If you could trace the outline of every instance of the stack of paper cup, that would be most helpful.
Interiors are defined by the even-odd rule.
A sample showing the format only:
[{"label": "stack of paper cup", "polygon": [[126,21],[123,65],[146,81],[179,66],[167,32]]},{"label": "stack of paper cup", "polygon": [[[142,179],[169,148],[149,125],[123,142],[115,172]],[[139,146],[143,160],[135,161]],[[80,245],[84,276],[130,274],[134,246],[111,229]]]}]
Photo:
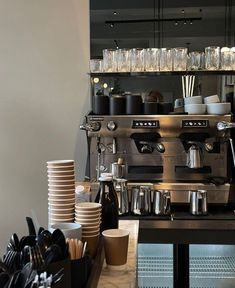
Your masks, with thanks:
[{"label": "stack of paper cup", "polygon": [[49,226],[55,223],[66,222],[74,222],[75,198],[75,187],[74,164],[74,160],[57,160],[53,161],[47,161],[48,184],[48,188],[49,192],[48,202],[49,208],[48,207]]},{"label": "stack of paper cup", "polygon": [[97,248],[99,236],[100,235],[101,213],[101,208],[102,208],[101,204],[97,203],[89,202],[85,202],[81,203],[77,203],[75,207],[75,221],[76,223],[80,223],[82,226],[82,240],[87,242],[88,248],[90,252],[91,256],[95,256]]}]

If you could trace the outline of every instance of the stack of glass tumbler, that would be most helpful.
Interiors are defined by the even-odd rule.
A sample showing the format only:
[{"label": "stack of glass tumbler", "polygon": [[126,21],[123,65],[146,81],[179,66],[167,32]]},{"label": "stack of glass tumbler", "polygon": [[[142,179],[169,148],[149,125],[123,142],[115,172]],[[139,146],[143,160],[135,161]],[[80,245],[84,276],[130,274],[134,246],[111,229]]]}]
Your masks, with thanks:
[{"label": "stack of glass tumbler", "polygon": [[195,51],[188,53],[188,49],[184,47],[168,48],[148,48],[144,49],[140,48],[126,49],[107,49],[103,50],[103,59],[92,59],[90,62],[90,69],[92,73],[109,72],[137,72],[172,71],[201,70],[235,70],[235,47],[230,48],[226,47],[211,46],[205,48],[205,52]]},{"label": "stack of glass tumbler", "polygon": [[75,206],[75,187],[74,164],[74,160],[56,160],[54,161],[48,161],[47,164],[48,186],[48,210],[49,228],[51,224],[63,222],[74,222]]}]

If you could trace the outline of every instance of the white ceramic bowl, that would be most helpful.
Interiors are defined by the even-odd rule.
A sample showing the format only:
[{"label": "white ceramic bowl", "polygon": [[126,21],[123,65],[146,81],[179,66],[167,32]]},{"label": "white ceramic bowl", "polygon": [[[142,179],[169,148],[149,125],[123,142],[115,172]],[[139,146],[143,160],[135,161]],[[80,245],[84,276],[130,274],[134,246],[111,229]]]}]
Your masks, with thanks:
[{"label": "white ceramic bowl", "polygon": [[205,114],[206,110],[206,104],[187,104],[189,105],[185,105],[184,109],[186,113],[187,112],[189,114],[196,115],[200,115]]},{"label": "white ceramic bowl", "polygon": [[211,104],[207,104],[207,113],[209,114],[218,115],[222,115],[229,114],[231,111],[231,103],[209,103]]},{"label": "white ceramic bowl", "polygon": [[60,223],[56,224],[53,224],[51,227],[52,230],[59,229],[62,231],[66,238],[81,239],[82,233],[82,228],[81,224],[77,223]]},{"label": "white ceramic bowl", "polygon": [[219,103],[220,101],[219,96],[217,95],[212,95],[204,98],[204,102],[205,104],[214,103]]},{"label": "white ceramic bowl", "polygon": [[202,104],[202,96],[194,96],[190,97],[185,97],[184,99],[184,103],[185,105],[192,104]]}]

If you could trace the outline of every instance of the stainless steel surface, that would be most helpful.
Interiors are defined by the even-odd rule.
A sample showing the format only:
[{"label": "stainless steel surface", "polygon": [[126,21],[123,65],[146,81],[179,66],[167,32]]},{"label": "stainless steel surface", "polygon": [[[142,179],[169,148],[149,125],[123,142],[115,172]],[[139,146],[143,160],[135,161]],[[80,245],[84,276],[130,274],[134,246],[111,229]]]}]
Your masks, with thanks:
[{"label": "stainless steel surface", "polygon": [[[89,131],[88,134],[89,137],[93,137],[98,135],[102,135],[104,137],[130,137],[132,133],[136,133],[137,132],[141,133],[145,132],[156,132],[160,133],[161,137],[178,137],[182,132],[182,120],[188,120],[192,122],[199,119],[209,121],[209,127],[194,127],[190,125],[186,128],[188,132],[195,132],[195,128],[197,130],[202,129],[206,133],[213,135],[217,134],[217,123],[222,121],[231,122],[231,115],[225,115],[221,116],[217,115],[117,115],[103,116],[87,115],[87,123],[94,122],[98,122],[102,125],[98,132],[93,131]],[[154,126],[148,127],[143,125],[138,128],[133,128],[133,120],[141,120],[145,121],[154,120],[159,121],[159,127]],[[115,131],[111,131],[106,127],[110,121],[113,121],[116,126]]]},{"label": "stainless steel surface", "polygon": [[[101,171],[106,171],[111,168],[111,163],[116,162],[118,158],[123,158],[126,169],[126,173],[125,178],[130,182],[134,182],[139,181],[144,183],[151,182],[157,185],[168,183],[173,185],[187,181],[194,189],[198,190],[203,183],[209,186],[208,197],[208,203],[217,203],[226,204],[228,201],[229,189],[229,185],[211,186],[208,184],[208,178],[217,177],[224,178],[229,178],[228,163],[228,141],[223,141],[229,139],[230,133],[230,129],[219,131],[216,125],[220,122],[231,122],[231,115],[127,115],[101,116],[89,115],[85,117],[88,128],[90,124],[99,123],[100,127],[99,131],[88,129],[87,134],[89,138],[89,152],[90,172],[89,176],[92,181],[97,180],[97,143],[96,138],[99,136],[101,149],[100,162],[99,166]],[[172,202],[179,203],[188,202],[187,190],[183,188],[180,192],[178,189],[171,192]],[[195,155],[198,156],[199,152],[193,151],[191,143],[196,143],[200,150],[200,162],[198,158],[193,165],[187,165],[187,157]]]},{"label": "stainless steel surface", "polygon": [[140,215],[147,215],[151,213],[151,189],[147,186],[141,186],[137,187],[133,187],[131,190],[131,211],[133,214]]},{"label": "stainless steel surface", "polygon": [[[190,288],[234,288],[235,274],[235,247],[230,245],[190,245]],[[173,249],[171,244],[139,244],[138,247],[137,265],[138,287],[141,288],[173,288]]]},{"label": "stainless steel surface", "polygon": [[171,198],[170,192],[166,190],[153,190],[153,210],[154,214],[159,215],[165,215],[170,214],[170,210]]},{"label": "stainless steel surface", "polygon": [[205,190],[197,190],[195,191],[189,191],[190,197],[190,213],[194,215],[206,215],[207,213],[207,191]]}]

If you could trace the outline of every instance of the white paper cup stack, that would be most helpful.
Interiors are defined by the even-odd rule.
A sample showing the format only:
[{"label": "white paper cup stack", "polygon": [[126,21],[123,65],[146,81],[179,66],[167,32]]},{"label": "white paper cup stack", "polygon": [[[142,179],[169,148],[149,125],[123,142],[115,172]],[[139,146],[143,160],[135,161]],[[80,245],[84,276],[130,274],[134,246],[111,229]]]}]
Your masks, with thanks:
[{"label": "white paper cup stack", "polygon": [[75,198],[75,185],[74,164],[74,160],[57,160],[53,161],[47,161],[48,185],[48,208],[49,226],[56,223],[67,222],[74,222]]}]

